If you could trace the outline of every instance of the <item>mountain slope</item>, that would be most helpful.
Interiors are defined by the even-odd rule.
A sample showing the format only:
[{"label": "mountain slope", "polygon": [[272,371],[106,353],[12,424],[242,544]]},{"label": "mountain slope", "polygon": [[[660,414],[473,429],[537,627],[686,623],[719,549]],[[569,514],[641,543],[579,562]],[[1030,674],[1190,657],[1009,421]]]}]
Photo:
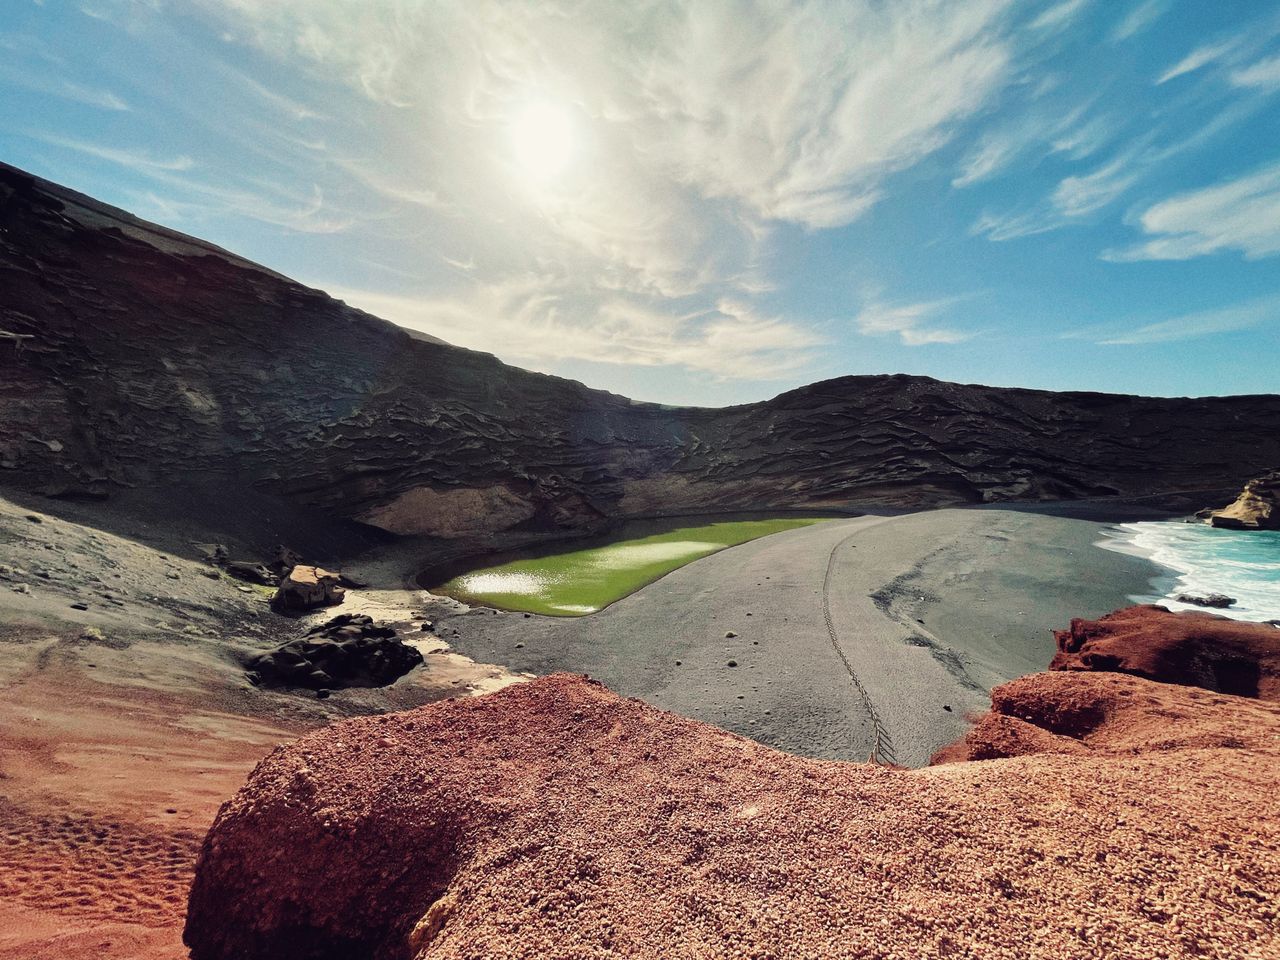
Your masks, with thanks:
[{"label": "mountain slope", "polygon": [[1228,487],[1280,461],[1280,396],[1162,399],[965,386],[910,376],[846,377],[797,389],[769,401],[722,409],[676,408],[643,403],[504,364],[493,357],[417,336],[201,241],[150,224],[13,168],[0,167],[0,483],[62,495],[103,495],[120,486],[217,482],[249,488],[398,532],[454,536],[513,528],[591,527],[617,515],[702,508],[752,508],[874,501],[905,505],[1150,494],[1190,488]]}]

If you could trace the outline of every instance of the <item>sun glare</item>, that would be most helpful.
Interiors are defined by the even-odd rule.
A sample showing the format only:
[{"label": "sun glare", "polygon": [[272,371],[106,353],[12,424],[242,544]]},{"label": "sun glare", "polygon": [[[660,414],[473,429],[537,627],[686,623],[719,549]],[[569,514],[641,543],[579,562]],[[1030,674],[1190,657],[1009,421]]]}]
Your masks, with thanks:
[{"label": "sun glare", "polygon": [[559,105],[539,101],[526,107],[516,117],[511,127],[511,141],[516,161],[533,180],[545,181],[559,175],[568,165],[573,155],[573,123],[567,109]]}]

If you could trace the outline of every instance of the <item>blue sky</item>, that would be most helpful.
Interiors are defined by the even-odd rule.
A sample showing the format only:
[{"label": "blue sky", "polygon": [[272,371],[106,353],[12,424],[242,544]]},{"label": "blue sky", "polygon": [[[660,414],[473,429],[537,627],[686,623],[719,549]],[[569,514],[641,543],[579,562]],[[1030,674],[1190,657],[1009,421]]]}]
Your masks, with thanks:
[{"label": "blue sky", "polygon": [[700,3],[392,0],[9,0],[0,5],[0,158],[165,224],[208,239],[385,317],[513,362],[647,400],[718,405],[764,398],[801,383],[851,373],[908,372],[967,382],[1179,396],[1280,390],[1280,7],[1257,0],[1113,0]]}]

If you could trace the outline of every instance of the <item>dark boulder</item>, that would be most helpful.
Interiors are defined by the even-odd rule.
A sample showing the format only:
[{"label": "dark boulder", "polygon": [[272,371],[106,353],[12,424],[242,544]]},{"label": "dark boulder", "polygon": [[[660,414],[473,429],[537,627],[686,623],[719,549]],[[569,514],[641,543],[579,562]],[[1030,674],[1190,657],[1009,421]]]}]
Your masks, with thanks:
[{"label": "dark boulder", "polygon": [[250,681],[264,686],[301,687],[316,690],[352,687],[377,687],[389,685],[423,662],[421,652],[401,640],[393,628],[378,625],[367,615],[344,614],[310,630],[302,636],[250,661],[248,674]]},{"label": "dark boulder", "polygon": [[1235,598],[1216,593],[1211,593],[1204,596],[1185,594],[1179,594],[1176,598],[1177,602],[1190,604],[1207,608],[1222,609],[1229,608],[1237,602]]}]

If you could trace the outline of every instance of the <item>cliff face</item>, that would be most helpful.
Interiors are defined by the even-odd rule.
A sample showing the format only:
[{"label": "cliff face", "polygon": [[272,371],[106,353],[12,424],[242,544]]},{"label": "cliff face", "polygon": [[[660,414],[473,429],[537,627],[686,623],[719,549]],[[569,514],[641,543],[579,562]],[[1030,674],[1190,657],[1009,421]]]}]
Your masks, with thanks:
[{"label": "cliff face", "polygon": [[207,244],[141,221],[62,188],[0,164],[0,483],[62,495],[101,495],[118,486],[223,480],[400,532],[455,536],[513,528],[591,527],[617,515],[699,508],[754,508],[873,501],[904,505],[1144,494],[1229,485],[1280,460],[1279,396],[1168,400],[965,386],[912,377],[847,377],[802,388],[761,403],[717,410],[653,406],[503,364],[492,357],[419,337]]},{"label": "cliff face", "polygon": [[1209,511],[1208,522],[1214,527],[1249,530],[1280,530],[1280,470],[1274,470],[1267,474],[1249,481],[1235,501],[1222,509]]}]

